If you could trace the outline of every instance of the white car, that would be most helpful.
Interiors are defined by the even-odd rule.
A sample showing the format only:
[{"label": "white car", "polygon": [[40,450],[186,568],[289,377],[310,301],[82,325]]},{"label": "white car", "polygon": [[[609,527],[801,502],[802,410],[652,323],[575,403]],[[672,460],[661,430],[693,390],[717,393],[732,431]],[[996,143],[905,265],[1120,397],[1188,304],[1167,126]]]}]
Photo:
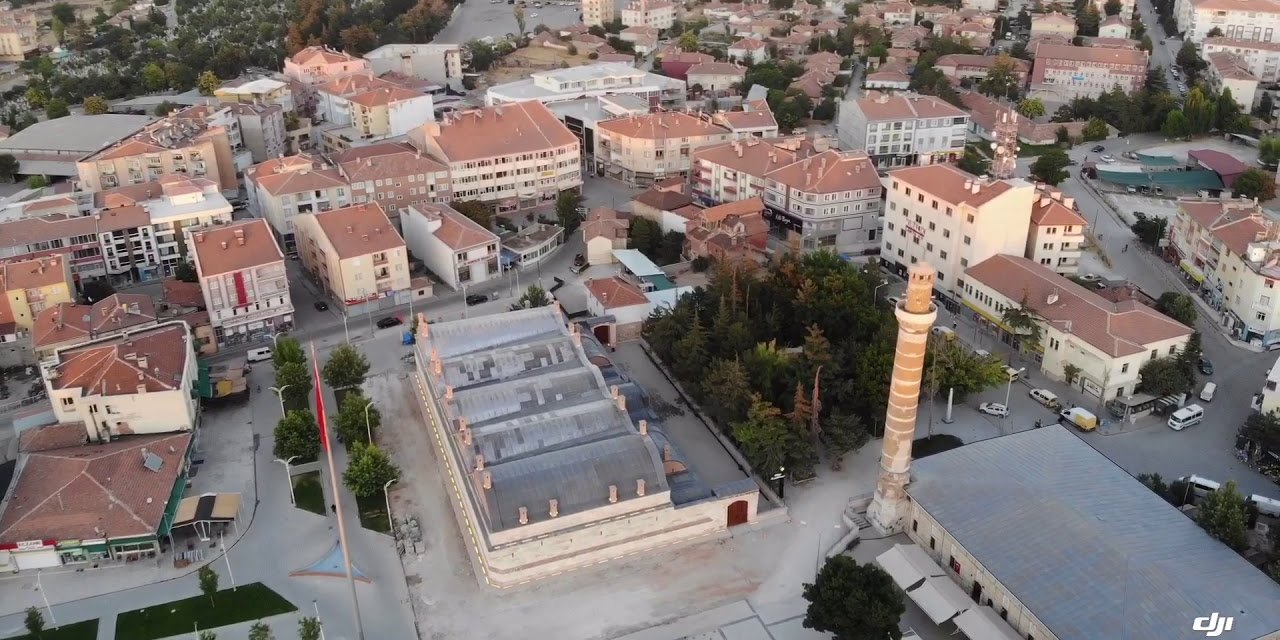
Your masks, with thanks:
[{"label": "white car", "polygon": [[1003,418],[1008,416],[1009,412],[1008,408],[1003,403],[983,403],[979,405],[978,410],[981,413]]},{"label": "white car", "polygon": [[888,301],[891,306],[896,307],[902,302],[902,298],[898,296],[887,296],[886,300]]},{"label": "white car", "polygon": [[1088,282],[1094,282],[1099,281],[1102,279],[1100,275],[1090,273],[1086,273],[1079,276],[1079,279]]},{"label": "white car", "polygon": [[1100,160],[1105,163],[1113,163],[1116,161],[1115,157],[1109,154],[1100,156]]}]

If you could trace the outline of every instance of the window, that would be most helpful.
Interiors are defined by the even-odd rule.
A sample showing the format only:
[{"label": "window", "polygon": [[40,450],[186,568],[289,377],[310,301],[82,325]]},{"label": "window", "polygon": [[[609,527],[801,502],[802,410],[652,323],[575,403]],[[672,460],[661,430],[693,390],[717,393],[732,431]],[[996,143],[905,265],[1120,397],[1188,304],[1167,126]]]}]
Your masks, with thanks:
[{"label": "window", "polygon": [[929,230],[932,231],[936,229],[936,225],[934,222],[930,222],[928,226]]},{"label": "window", "polygon": [[930,549],[932,550],[936,550],[936,540],[932,535],[930,538]]},{"label": "window", "polygon": [[943,251],[940,251],[940,259],[941,259],[945,260],[947,257],[947,253],[944,249]]},{"label": "window", "polygon": [[913,519],[912,524],[912,531],[917,533],[918,529],[918,521]]},{"label": "window", "polygon": [[1130,364],[1126,363],[1122,365],[1121,373],[1127,373]]},{"label": "window", "polygon": [[967,222],[970,223],[974,223],[975,219],[974,215],[970,214],[967,217]]},{"label": "window", "polygon": [[949,238],[950,236],[950,232],[948,229],[944,229],[943,232],[943,237],[945,238]]},{"label": "window", "polygon": [[960,261],[961,267],[967,267],[968,265],[968,260],[962,257]]},{"label": "window", "polygon": [[61,400],[61,405],[65,408],[74,406],[74,397],[62,397]]},{"label": "window", "polygon": [[963,241],[964,245],[970,245],[971,243],[971,237],[967,236],[964,236]]}]

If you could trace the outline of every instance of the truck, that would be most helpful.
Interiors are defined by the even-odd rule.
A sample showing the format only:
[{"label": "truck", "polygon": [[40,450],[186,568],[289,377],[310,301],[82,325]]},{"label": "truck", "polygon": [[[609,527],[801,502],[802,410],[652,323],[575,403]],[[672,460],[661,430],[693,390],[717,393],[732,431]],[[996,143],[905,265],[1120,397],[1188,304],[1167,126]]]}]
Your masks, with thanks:
[{"label": "truck", "polygon": [[248,398],[247,374],[251,370],[245,357],[238,357],[215,365],[204,361],[198,363],[197,389],[203,402],[207,407],[223,403],[245,400]]},{"label": "truck", "polygon": [[1079,407],[1074,407],[1064,410],[1059,414],[1060,421],[1071,424],[1083,431],[1091,431],[1097,428],[1098,424],[1098,418],[1094,414],[1083,408]]}]

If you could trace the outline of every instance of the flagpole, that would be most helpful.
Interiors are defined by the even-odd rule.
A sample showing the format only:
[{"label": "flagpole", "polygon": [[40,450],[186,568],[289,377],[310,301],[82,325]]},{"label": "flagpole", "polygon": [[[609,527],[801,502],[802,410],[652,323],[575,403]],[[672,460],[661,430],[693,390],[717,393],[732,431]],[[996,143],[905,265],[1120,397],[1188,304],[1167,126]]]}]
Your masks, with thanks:
[{"label": "flagpole", "polygon": [[314,342],[311,346],[314,381],[316,393],[317,413],[321,444],[326,453],[329,472],[331,491],[333,495],[339,535],[339,541],[351,596],[351,601],[357,629],[358,640],[364,640],[362,621],[353,574],[343,515],[341,492],[339,487],[332,449],[329,442],[327,422],[325,413],[322,388]]}]

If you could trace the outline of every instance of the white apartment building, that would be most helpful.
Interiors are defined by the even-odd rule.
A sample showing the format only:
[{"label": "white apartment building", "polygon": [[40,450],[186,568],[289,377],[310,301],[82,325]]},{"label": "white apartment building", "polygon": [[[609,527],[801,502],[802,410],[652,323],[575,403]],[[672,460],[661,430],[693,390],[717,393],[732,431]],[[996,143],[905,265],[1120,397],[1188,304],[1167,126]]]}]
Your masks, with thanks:
[{"label": "white apartment building", "polygon": [[645,26],[660,29],[668,29],[672,27],[676,18],[676,4],[663,0],[632,0],[622,9],[621,16],[623,25],[627,27]]},{"label": "white apartment building", "polygon": [[295,249],[293,237],[293,216],[302,213],[308,213],[346,206],[352,203],[350,188],[346,179],[338,170],[309,155],[301,154],[269,160],[246,170],[244,182],[247,194],[249,211],[257,217],[265,219],[278,235],[286,252],[293,253]]},{"label": "white apartment building", "polygon": [[534,100],[544,103],[551,103],[610,95],[629,95],[667,107],[683,105],[687,89],[684,81],[643,71],[627,63],[602,62],[581,66],[532,72],[528,78],[490,87],[485,94],[486,104],[491,106],[501,104]]},{"label": "white apartment building", "polygon": [[912,94],[892,95],[870,91],[861,99],[841,101],[837,128],[841,148],[866,151],[878,167],[910,166],[957,160],[963,153],[970,117],[968,113],[936,97]]},{"label": "white apartment building", "polygon": [[57,351],[52,360],[42,365],[42,375],[55,417],[60,424],[83,423],[88,439],[97,442],[107,442],[120,436],[193,430],[198,421],[199,400],[195,388],[198,372],[190,327],[183,321],[172,321],[93,341]]},{"label": "white apartment building", "polygon": [[694,151],[691,172],[691,196],[706,207],[756,197],[765,198],[765,176],[815,152],[802,136],[785,138],[746,139],[701,148]]},{"label": "white apartment building", "polygon": [[582,182],[581,153],[579,139],[540,101],[527,101],[453,113],[440,122],[430,122],[411,132],[410,138],[415,147],[448,167],[454,200],[478,200],[501,212],[520,210],[551,204],[562,191],[581,188]]},{"label": "white apartment building", "polygon": [[1280,42],[1275,43],[1214,37],[1205,39],[1201,44],[1202,54],[1206,57],[1214,53],[1223,52],[1232,54],[1241,60],[1245,69],[1263,83],[1273,83],[1280,80]]},{"label": "white apartment building", "polygon": [[765,213],[774,231],[783,235],[793,251],[829,250],[839,253],[866,254],[874,253],[879,244],[882,217],[881,198],[883,190],[877,171],[869,158],[860,152],[842,152],[826,149],[814,155],[768,173],[765,177],[764,201],[767,208]]},{"label": "white apartment building", "polygon": [[965,270],[995,255],[1021,256],[1026,249],[1033,202],[1037,199],[1034,185],[1022,179],[988,181],[969,174],[948,163],[892,170],[888,175],[884,234],[881,250],[881,264],[904,276],[916,261],[926,261],[937,269],[935,291],[954,300],[958,298]]},{"label": "white apartment building", "polygon": [[1222,314],[1222,322],[1237,339],[1270,347],[1280,342],[1280,256],[1280,227],[1266,217],[1260,207],[1251,201],[1226,199],[1220,200],[1183,198],[1178,201],[1179,212],[1170,229],[1169,245],[1181,268],[1199,289],[1199,296]]},{"label": "white apartment building", "polygon": [[[1139,372],[1142,366],[1153,359],[1172,356],[1184,347],[1194,330],[1134,300],[1112,302],[1041,265],[1015,255],[994,255],[965,270],[959,288],[960,302],[996,328],[1002,340],[1032,354],[1039,363],[1042,374],[1051,379],[1064,380],[1064,365],[1072,364],[1081,371],[1069,384],[1102,400],[1133,394],[1140,381]],[[1042,334],[1040,344],[1021,344],[1020,334],[1003,323],[1003,315],[1008,308],[1021,308],[1024,304],[1037,320]]]},{"label": "white apartment building", "polygon": [[321,213],[303,214],[297,217],[298,240],[303,266],[349,317],[410,302],[411,297],[409,268],[405,243],[379,204],[375,202],[354,205]]},{"label": "white apartment building", "polygon": [[1078,272],[1086,224],[1086,220],[1074,210],[1075,203],[1074,198],[1064,197],[1061,191],[1041,190],[1032,206],[1029,228],[1024,256],[1033,262],[1063,275],[1074,275]]},{"label": "white apartment building", "polygon": [[689,174],[693,149],[726,142],[732,139],[732,133],[726,128],[713,123],[710,117],[678,112],[658,112],[606,121],[597,124],[598,147],[596,157],[597,165],[609,174],[633,184],[644,185],[672,176],[684,177]]},{"label": "white apartment building", "polygon": [[1280,408],[1280,358],[1276,363],[1270,368],[1260,394],[1260,398],[1255,397],[1255,403],[1258,410],[1264,414],[1273,412]]},{"label": "white apartment building", "polygon": [[292,89],[288,83],[274,78],[265,77],[232,80],[225,83],[214,91],[214,97],[224,103],[234,103],[275,105],[280,106],[285,113],[293,113],[296,108]]},{"label": "white apartment building", "polygon": [[583,23],[587,26],[603,26],[613,21],[615,16],[615,4],[613,0],[582,0],[581,6],[583,17]]},{"label": "white apartment building", "polygon": [[1205,58],[1208,65],[1203,76],[1210,88],[1216,93],[1221,94],[1224,89],[1229,89],[1234,100],[1245,114],[1251,112],[1257,95],[1259,79],[1251,73],[1243,59],[1229,52],[1219,51],[1206,54]]},{"label": "white apartment building", "polygon": [[1179,30],[1183,32],[1185,39],[1197,44],[1202,43],[1215,28],[1221,31],[1223,37],[1230,39],[1256,41],[1266,43],[1276,42],[1280,33],[1280,1],[1274,0],[1176,0],[1175,11]]},{"label": "white apartment building", "polygon": [[[1030,34],[1048,34],[1061,36],[1068,39],[1073,38],[1078,30],[1074,18],[1057,11],[1053,11],[1046,13],[1032,16]],[[1133,0],[1129,0],[1131,5]]]},{"label": "white apartment building", "polygon": [[499,237],[445,204],[424,204],[407,207],[401,214],[401,223],[405,242],[412,255],[425,263],[429,270],[448,286],[456,290],[501,276]]},{"label": "white apartment building", "polygon": [[453,44],[389,44],[370,51],[363,56],[376,75],[394,72],[410,77],[424,80],[442,87],[448,87],[456,91],[462,90],[462,54],[461,45]]},{"label": "white apartment building", "polygon": [[143,281],[171,275],[177,264],[188,259],[188,248],[184,234],[189,231],[230,223],[234,209],[220,191],[217,184],[207,179],[166,176],[155,182],[125,186],[95,194],[95,204],[101,214],[127,207],[137,207],[145,211],[150,224],[99,233],[108,275],[131,273],[131,279]]},{"label": "white apartment building", "polygon": [[434,103],[431,95],[409,89],[398,84],[368,75],[352,75],[333,80],[316,88],[317,102],[316,117],[325,124],[320,129],[322,146],[331,151],[341,151],[364,142],[405,135],[411,130],[434,119]]},{"label": "white apartment building", "polygon": [[292,328],[294,311],[290,296],[284,258],[274,234],[265,220],[256,219],[189,233],[188,238],[206,306],[217,342],[222,347],[256,341]]},{"label": "white apartment building", "polygon": [[761,40],[750,38],[744,38],[728,46],[727,57],[732,61],[749,64],[758,64],[770,59],[767,44]]}]

